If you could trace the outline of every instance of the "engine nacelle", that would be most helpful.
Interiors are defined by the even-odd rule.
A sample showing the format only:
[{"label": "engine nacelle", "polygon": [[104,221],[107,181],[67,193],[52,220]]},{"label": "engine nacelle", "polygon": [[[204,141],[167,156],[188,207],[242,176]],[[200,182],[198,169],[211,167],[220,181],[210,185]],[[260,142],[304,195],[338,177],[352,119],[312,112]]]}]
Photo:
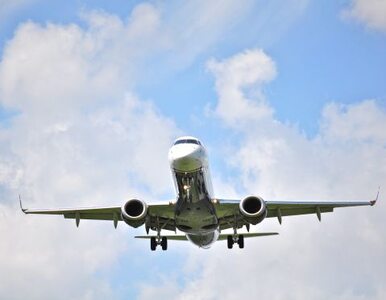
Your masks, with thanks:
[{"label": "engine nacelle", "polygon": [[240,202],[239,206],[240,212],[244,217],[245,220],[254,225],[258,224],[264,220],[267,214],[267,210],[265,202],[261,197],[254,196],[250,196],[245,198]]},{"label": "engine nacelle", "polygon": [[146,219],[148,208],[146,203],[140,200],[136,199],[131,199],[124,203],[121,208],[121,215],[123,220],[129,225],[133,227],[138,227],[144,224]]}]

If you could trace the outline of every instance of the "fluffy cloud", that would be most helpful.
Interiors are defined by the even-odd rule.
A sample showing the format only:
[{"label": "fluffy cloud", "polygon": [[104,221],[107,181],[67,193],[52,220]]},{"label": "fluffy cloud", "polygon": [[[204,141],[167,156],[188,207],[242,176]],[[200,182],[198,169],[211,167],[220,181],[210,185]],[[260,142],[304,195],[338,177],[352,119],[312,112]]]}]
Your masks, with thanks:
[{"label": "fluffy cloud", "polygon": [[386,1],[380,0],[354,0],[350,8],[344,11],[343,16],[347,18],[352,18],[360,22],[365,24],[369,28],[378,30],[382,31],[386,31]]},{"label": "fluffy cloud", "polygon": [[[215,86],[219,98],[215,111],[216,115],[232,126],[243,124],[247,124],[251,121],[259,119],[268,118],[272,115],[272,110],[265,101],[261,88],[264,83],[273,79],[276,74],[276,70],[275,65],[271,58],[265,54],[262,50],[258,50],[246,51],[224,61],[219,62],[214,59],[208,62],[207,67],[215,76],[216,80]],[[246,91],[250,94],[248,98]]]},{"label": "fluffy cloud", "polygon": [[[0,251],[0,266],[1,272],[0,295],[12,299],[30,298],[83,299],[101,299],[112,298],[116,293],[108,280],[94,274],[108,270],[125,250],[127,255],[136,250],[134,246],[127,248],[127,228],[123,226],[114,232],[112,225],[83,222],[77,231],[61,218],[39,218],[22,215],[17,204],[17,194],[22,193],[27,206],[50,206],[119,205],[129,197],[140,197],[151,200],[171,190],[167,160],[167,151],[172,140],[179,132],[173,122],[160,114],[151,102],[139,99],[132,91],[135,66],[131,69],[130,59],[136,60],[141,55],[137,45],[128,44],[144,38],[157,26],[157,12],[152,6],[138,6],[126,24],[112,15],[91,13],[85,16],[89,22],[86,28],[75,25],[48,24],[44,26],[30,22],[21,25],[5,49],[0,66],[0,102],[2,106],[18,111],[8,127],[0,127],[0,233],[2,240]],[[156,142],[157,151],[153,151]]]},{"label": "fluffy cloud", "polygon": [[[60,218],[43,218],[22,216],[17,203],[17,194],[21,193],[27,206],[65,206],[121,204],[128,197],[137,196],[150,201],[169,194],[172,187],[167,162],[167,151],[171,141],[180,132],[171,120],[162,116],[152,102],[141,100],[133,91],[137,83],[146,78],[159,75],[162,69],[175,70],[188,65],[219,39],[223,31],[231,27],[230,18],[240,18],[248,6],[230,0],[219,4],[192,1],[181,5],[174,3],[173,14],[165,14],[165,7],[146,4],[137,5],[127,19],[101,12],[83,12],[83,25],[27,22],[19,25],[12,39],[6,43],[0,65],[0,105],[17,112],[7,127],[0,127],[0,232],[2,239],[0,250],[0,265],[1,273],[0,294],[16,300],[27,296],[32,299],[50,298],[61,299],[102,299],[119,297],[110,280],[103,277],[116,264],[123,251],[129,256],[140,251],[135,244],[128,245],[127,228],[123,226],[114,232],[111,224],[84,222],[76,229]],[[137,275],[149,262],[145,261],[140,265],[129,264],[131,269]]]},{"label": "fluffy cloud", "polygon": [[[260,195],[267,199],[371,199],[386,176],[386,137],[384,133],[386,113],[375,100],[366,100],[356,104],[344,105],[333,103],[326,105],[321,116],[319,133],[312,138],[306,137],[296,126],[278,121],[271,112],[262,118],[251,118],[247,110],[241,114],[247,121],[245,126],[238,126],[233,112],[248,103],[249,110],[257,109],[261,104],[263,95],[252,96],[241,89],[246,86],[261,90],[261,82],[255,78],[270,79],[274,76],[257,76],[256,59],[247,60],[246,56],[263,56],[266,62],[272,61],[261,50],[251,50],[216,63],[216,68],[211,68],[215,77],[218,100],[214,110],[219,118],[238,133],[240,140],[238,144],[231,147],[224,161],[231,164],[238,172],[227,182],[236,190],[245,192],[241,197],[251,193]],[[384,233],[386,222],[384,218],[385,208],[382,199],[375,208],[336,209],[335,213],[323,215],[321,225],[315,216],[286,217],[280,227],[276,220],[267,220],[258,226],[258,231],[280,231],[280,236],[246,240],[246,249],[228,251],[224,243],[218,243],[207,253],[192,248],[183,278],[184,283],[178,292],[173,287],[174,299],[223,299],[246,298],[257,294],[260,298],[289,299],[383,299],[386,294],[383,284],[386,274],[383,264],[386,259],[386,240]],[[143,290],[142,299],[160,289],[146,285]],[[233,102],[227,101],[226,92],[234,90],[238,92]],[[272,113],[273,109],[265,99],[264,104]],[[219,197],[222,193],[215,187]],[[227,109],[221,109],[226,103]],[[227,188],[233,194],[232,187]]]},{"label": "fluffy cloud", "polygon": [[[172,13],[165,13],[171,7],[139,4],[126,20],[107,13],[87,12],[83,14],[84,25],[37,24],[33,22],[22,23],[4,50],[0,66],[0,104],[18,112],[8,127],[0,127],[0,234],[2,238],[0,249],[0,294],[9,298],[101,299],[122,297],[111,285],[116,276],[105,277],[123,256],[140,260],[141,264],[129,263],[132,278],[158,264],[158,259],[138,255],[143,248],[132,241],[125,226],[113,231],[112,224],[82,222],[79,229],[60,218],[22,216],[17,207],[17,194],[21,192],[29,206],[56,206],[118,204],[130,195],[152,200],[170,192],[171,187],[166,155],[170,140],[180,132],[172,120],[164,117],[150,101],[144,101],[133,92],[135,85],[144,78],[160,75],[162,69],[174,70],[185,67],[222,39],[235,22],[241,19],[251,4],[229,1],[221,3],[188,1],[181,5],[174,1]],[[260,49],[245,52],[225,60],[211,60],[207,68],[214,74],[219,100],[213,110],[217,118],[239,134],[240,143],[230,150],[226,160],[236,168],[239,176],[228,178],[225,188],[230,195],[242,189],[270,198],[369,197],[384,176],[384,134],[379,124],[384,124],[385,114],[373,99],[346,107],[332,103],[323,111],[320,134],[311,139],[307,138],[294,126],[282,123],[274,118],[274,110],[264,96],[263,85],[275,77],[276,69],[273,60]],[[385,260],[385,241],[382,234],[384,209],[381,205],[372,209],[355,209],[324,217],[324,223],[320,226],[313,217],[286,219],[278,237],[247,241],[245,251],[227,251],[221,242],[211,251],[202,252],[187,245],[183,256],[187,261],[182,275],[175,276],[169,272],[158,283],[155,275],[153,286],[143,283],[140,297],[146,299],[160,294],[173,298],[229,298],[251,293],[271,297],[274,290],[276,299],[301,298],[384,298],[385,291],[381,284],[386,275],[378,262]],[[276,222],[268,221],[260,226],[260,230],[278,230]],[[185,283],[181,287],[170,283],[169,279]],[[276,4],[269,7],[278,16]],[[155,136],[157,140],[157,151],[153,151]],[[304,6],[305,1],[294,1]],[[214,182],[224,182],[220,177]]]}]

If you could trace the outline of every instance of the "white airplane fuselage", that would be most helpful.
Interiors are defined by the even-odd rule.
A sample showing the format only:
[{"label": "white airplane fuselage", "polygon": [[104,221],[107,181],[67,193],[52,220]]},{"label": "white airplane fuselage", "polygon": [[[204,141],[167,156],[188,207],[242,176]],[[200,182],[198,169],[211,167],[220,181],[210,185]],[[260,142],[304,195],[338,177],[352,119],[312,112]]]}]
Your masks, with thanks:
[{"label": "white airplane fuselage", "polygon": [[188,239],[193,243],[200,247],[208,247],[218,239],[219,233],[219,225],[214,206],[212,202],[213,196],[213,190],[210,176],[207,153],[204,147],[198,139],[191,137],[182,137],[177,140],[169,151],[169,160],[176,191],[177,199],[175,214],[176,227],[181,231],[186,233]]}]

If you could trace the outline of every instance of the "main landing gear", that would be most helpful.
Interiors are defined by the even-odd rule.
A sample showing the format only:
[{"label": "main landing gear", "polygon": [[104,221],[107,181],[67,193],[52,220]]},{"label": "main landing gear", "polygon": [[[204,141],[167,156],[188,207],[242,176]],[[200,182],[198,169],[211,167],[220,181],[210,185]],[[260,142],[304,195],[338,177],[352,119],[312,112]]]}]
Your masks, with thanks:
[{"label": "main landing gear", "polygon": [[[228,249],[232,249],[233,248],[233,244],[236,243],[238,244],[240,249],[243,249],[244,247],[244,235],[240,234],[237,233],[238,225],[237,218],[236,214],[234,217],[233,230],[233,235],[228,235],[227,238],[227,243]],[[249,224],[247,224],[247,229],[249,233]]]},{"label": "main landing gear", "polygon": [[241,233],[241,235],[228,235],[227,238],[227,243],[228,249],[232,249],[233,248],[233,244],[236,243],[238,244],[240,249],[244,248],[244,237]]},{"label": "main landing gear", "polygon": [[165,237],[151,237],[150,240],[150,245],[151,251],[154,251],[158,245],[161,245],[162,250],[167,250],[167,238]]}]

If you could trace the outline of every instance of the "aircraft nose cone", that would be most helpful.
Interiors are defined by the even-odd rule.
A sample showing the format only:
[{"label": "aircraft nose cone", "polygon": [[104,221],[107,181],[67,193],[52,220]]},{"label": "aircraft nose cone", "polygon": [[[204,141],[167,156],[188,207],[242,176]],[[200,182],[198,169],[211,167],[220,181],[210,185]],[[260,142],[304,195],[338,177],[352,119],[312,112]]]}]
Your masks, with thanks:
[{"label": "aircraft nose cone", "polygon": [[202,152],[201,147],[197,145],[175,145],[171,150],[169,154],[170,163],[174,169],[187,172],[192,171],[198,169],[202,166],[201,158]]}]

